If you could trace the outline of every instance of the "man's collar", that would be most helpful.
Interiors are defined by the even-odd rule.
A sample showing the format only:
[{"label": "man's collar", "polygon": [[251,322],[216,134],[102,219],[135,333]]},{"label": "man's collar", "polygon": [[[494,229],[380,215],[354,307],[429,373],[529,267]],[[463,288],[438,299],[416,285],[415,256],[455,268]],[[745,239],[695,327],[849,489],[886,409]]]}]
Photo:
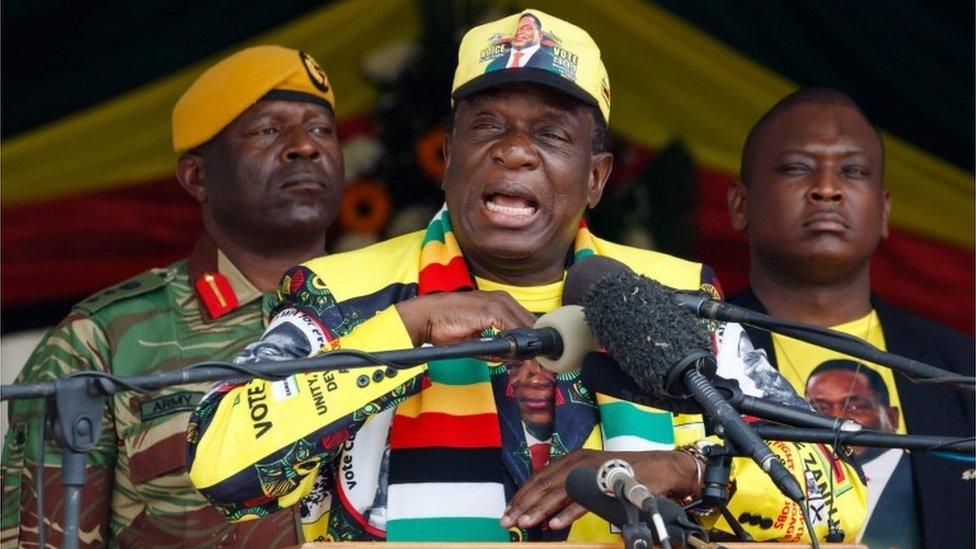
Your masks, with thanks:
[{"label": "man's collar", "polygon": [[218,257],[218,271],[227,278],[239,301],[243,305],[260,298],[264,293],[254,286],[227,256],[222,251],[218,249],[217,253]]},{"label": "man's collar", "polygon": [[263,293],[249,282],[232,261],[224,255],[210,237],[204,233],[197,242],[188,260],[188,269],[190,280],[203,307],[205,321],[215,320],[228,313],[261,297]]}]

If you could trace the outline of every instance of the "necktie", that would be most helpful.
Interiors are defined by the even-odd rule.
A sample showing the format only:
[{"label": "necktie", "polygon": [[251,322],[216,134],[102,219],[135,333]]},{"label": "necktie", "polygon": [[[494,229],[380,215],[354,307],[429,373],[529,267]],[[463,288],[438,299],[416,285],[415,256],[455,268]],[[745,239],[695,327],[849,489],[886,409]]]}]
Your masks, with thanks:
[{"label": "necktie", "polygon": [[550,452],[550,443],[541,442],[530,445],[529,449],[531,457],[531,462],[532,470],[536,471],[544,467],[549,462]]},{"label": "necktie", "polygon": [[514,68],[521,67],[520,60],[524,53],[522,52],[514,52],[510,63],[507,68]]}]

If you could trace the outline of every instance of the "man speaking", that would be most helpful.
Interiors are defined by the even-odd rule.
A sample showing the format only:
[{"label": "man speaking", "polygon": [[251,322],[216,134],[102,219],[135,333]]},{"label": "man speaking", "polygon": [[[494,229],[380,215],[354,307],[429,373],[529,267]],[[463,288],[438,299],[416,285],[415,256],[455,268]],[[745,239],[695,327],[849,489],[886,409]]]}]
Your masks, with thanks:
[{"label": "man speaking", "polygon": [[[705,438],[700,416],[682,416],[590,392],[575,371],[541,380],[536,361],[503,365],[474,358],[438,361],[408,369],[367,368],[303,374],[272,382],[260,380],[219,386],[200,402],[190,428],[191,481],[231,520],[247,520],[298,503],[307,540],[484,541],[531,540],[620,541],[608,524],[568,499],[564,488],[567,475],[578,466],[596,467],[611,458],[627,459],[650,490],[677,500],[692,500],[698,495],[701,463],[688,445]],[[518,14],[471,29],[461,43],[453,89],[454,111],[446,142],[445,207],[424,230],[346,254],[317,259],[288,271],[279,286],[281,301],[265,335],[239,356],[239,362],[307,357],[335,348],[373,351],[453,343],[535,323],[535,316],[560,306],[566,269],[590,255],[607,255],[672,288],[693,289],[715,285],[710,270],[700,264],[604,241],[590,234],[582,216],[599,201],[613,161],[605,146],[610,109],[609,81],[595,42],[580,28],[533,9],[532,14],[560,40],[552,46],[558,57],[550,68],[514,67],[485,72],[500,36],[515,34],[525,14]],[[785,518],[775,526],[751,529],[757,539],[801,539],[808,536],[798,507],[782,496],[752,461],[736,461],[732,512]],[[829,497],[849,532],[856,532],[864,515],[864,492],[855,472],[815,446],[782,445],[777,449],[798,479],[808,470],[836,479]],[[815,536],[824,536],[827,525],[817,523]]]}]

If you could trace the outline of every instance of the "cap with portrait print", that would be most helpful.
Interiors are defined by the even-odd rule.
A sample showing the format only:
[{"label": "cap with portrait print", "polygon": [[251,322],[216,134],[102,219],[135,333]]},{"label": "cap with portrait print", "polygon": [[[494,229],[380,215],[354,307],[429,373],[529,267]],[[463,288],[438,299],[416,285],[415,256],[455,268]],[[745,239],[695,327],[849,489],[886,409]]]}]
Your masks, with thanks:
[{"label": "cap with portrait print", "polygon": [[536,83],[554,88],[599,109],[605,122],[609,122],[610,106],[610,94],[609,79],[597,45],[585,30],[538,10],[529,9],[495,21],[475,27],[466,33],[459,48],[458,59],[452,90],[452,103],[479,91],[505,83],[518,82]]}]

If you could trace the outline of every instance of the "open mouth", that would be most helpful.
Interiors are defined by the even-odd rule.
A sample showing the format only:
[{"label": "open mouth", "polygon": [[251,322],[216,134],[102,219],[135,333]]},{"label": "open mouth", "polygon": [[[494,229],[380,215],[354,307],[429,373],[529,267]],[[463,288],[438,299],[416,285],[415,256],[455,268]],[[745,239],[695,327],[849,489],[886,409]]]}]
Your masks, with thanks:
[{"label": "open mouth", "polygon": [[515,217],[532,217],[538,210],[538,203],[533,199],[526,197],[508,194],[498,193],[489,193],[482,197],[487,210],[501,215]]}]

